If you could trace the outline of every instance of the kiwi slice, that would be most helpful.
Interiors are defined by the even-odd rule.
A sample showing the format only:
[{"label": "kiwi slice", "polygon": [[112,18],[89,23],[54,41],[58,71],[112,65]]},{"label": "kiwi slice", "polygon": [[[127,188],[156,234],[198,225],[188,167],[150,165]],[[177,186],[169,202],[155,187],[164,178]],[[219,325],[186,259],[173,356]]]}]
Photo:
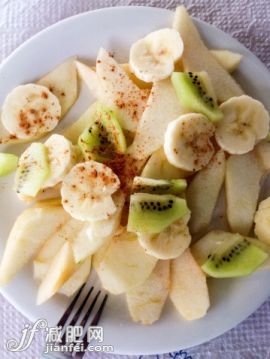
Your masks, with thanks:
[{"label": "kiwi slice", "polygon": [[212,253],[208,255],[208,259],[202,266],[203,271],[213,278],[228,278],[248,275],[255,271],[268,257],[268,253],[261,246],[257,246],[255,241],[249,239],[238,235],[233,238],[226,240]]},{"label": "kiwi slice", "polygon": [[217,104],[215,97],[213,92],[211,83],[207,73],[203,72],[194,73],[192,72],[174,72],[171,77],[172,83],[180,102],[183,107],[189,111],[201,113],[208,117],[212,122],[216,122],[222,119],[223,115]]},{"label": "kiwi slice", "polygon": [[22,155],[19,161],[18,166],[15,177],[15,188],[16,192],[26,196],[35,197],[40,190],[50,174],[49,160],[48,155],[48,151],[45,145],[41,143],[32,143]]},{"label": "kiwi slice", "polygon": [[187,186],[187,183],[185,179],[175,179],[171,180],[153,179],[141,177],[138,176],[134,178],[133,183],[133,192],[149,193],[158,194],[171,194],[178,195],[184,192]]},{"label": "kiwi slice", "polygon": [[171,224],[186,215],[189,211],[185,200],[172,195],[159,195],[144,193],[135,193],[130,198],[130,204],[128,222],[128,231],[132,232],[149,233],[160,233]]},{"label": "kiwi slice", "polygon": [[99,106],[96,113],[95,119],[91,125],[83,131],[78,140],[78,144],[84,156],[85,160],[89,160],[91,159],[96,161],[103,162],[113,159],[116,153],[121,154],[125,153],[127,148],[125,136],[120,125],[118,120],[114,112],[108,109],[103,106]]},{"label": "kiwi slice", "polygon": [[9,174],[14,171],[15,171],[16,168],[18,163],[18,158],[16,155],[12,154],[4,153],[0,153],[0,177],[5,176]]}]

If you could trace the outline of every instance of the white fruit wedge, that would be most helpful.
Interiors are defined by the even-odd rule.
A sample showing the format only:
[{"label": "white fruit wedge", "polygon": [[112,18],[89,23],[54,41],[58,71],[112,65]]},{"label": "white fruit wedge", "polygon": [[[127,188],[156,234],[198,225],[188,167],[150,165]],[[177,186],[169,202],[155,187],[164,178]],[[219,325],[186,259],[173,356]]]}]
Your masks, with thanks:
[{"label": "white fruit wedge", "polygon": [[101,83],[97,74],[95,70],[84,64],[82,62],[76,61],[76,65],[78,72],[79,76],[84,83],[85,83],[89,90],[92,95],[97,99],[102,102],[105,98],[104,96],[104,92],[101,86]]},{"label": "white fruit wedge", "polygon": [[48,151],[48,157],[49,161],[50,173],[49,177],[43,185],[43,188],[53,187],[62,181],[67,174],[76,163],[76,152],[75,148],[70,141],[63,136],[58,134],[54,134],[44,143]]},{"label": "white fruit wedge", "polygon": [[76,267],[76,264],[74,260],[71,246],[69,242],[66,242],[54,258],[51,264],[45,277],[41,283],[38,289],[37,300],[38,305],[42,304],[51,298],[63,285],[70,277],[73,274]]},{"label": "white fruit wedge", "polygon": [[164,152],[163,148],[161,148],[154,152],[149,159],[143,169],[141,176],[144,177],[154,179],[166,179],[164,180],[187,178],[190,174],[190,172],[180,169],[170,164],[167,159]]},{"label": "white fruit wedge", "polygon": [[183,115],[168,124],[164,137],[164,151],[169,163],[178,168],[188,171],[197,171],[206,166],[214,155],[214,147],[211,139],[215,132],[215,126],[204,115],[197,113],[189,113],[184,115]]},{"label": "white fruit wedge", "polygon": [[145,109],[149,92],[148,88],[143,90],[136,86],[130,79],[123,68],[118,64],[108,52],[101,48],[98,53],[96,65],[96,72],[98,76],[102,91],[102,97],[100,100],[111,109],[116,112],[117,116],[123,129],[133,132],[135,132],[139,121]]},{"label": "white fruit wedge", "polygon": [[209,74],[213,86],[219,102],[223,102],[234,96],[239,96],[243,94],[243,91],[233,78],[219,63],[204,44],[192,20],[187,11],[183,6],[179,6],[176,10],[173,24],[173,28],[179,31],[185,46],[184,47],[184,51],[182,56],[182,60],[185,71],[190,71],[194,72],[205,71]]},{"label": "white fruit wedge", "polygon": [[54,69],[43,77],[37,81],[37,84],[45,86],[57,97],[60,103],[62,111],[60,116],[64,117],[64,116],[76,101],[78,94],[78,89],[77,72],[74,58],[72,58],[61,64]]},{"label": "white fruit wedge", "polygon": [[77,145],[78,141],[78,139],[81,134],[85,129],[85,128],[90,127],[93,122],[94,122],[96,118],[96,114],[99,104],[98,102],[94,102],[94,103],[90,105],[88,109],[81,115],[77,121],[76,121],[65,130],[63,134],[65,137],[75,145]]},{"label": "white fruit wedge", "polygon": [[204,230],[209,226],[220,192],[222,186],[224,182],[226,165],[225,155],[223,151],[218,151],[213,157],[207,166],[195,175],[195,176],[189,185],[186,193],[186,197],[188,206],[191,211],[191,219],[189,223],[189,227],[192,233],[198,233]]},{"label": "white fruit wedge", "polygon": [[214,50],[210,50],[211,53],[217,61],[224,69],[230,73],[234,71],[238,68],[243,57],[243,55],[227,50],[221,50],[218,49]]},{"label": "white fruit wedge", "polygon": [[35,281],[39,283],[44,279],[48,271],[49,267],[51,263],[51,261],[47,262],[40,262],[36,260],[34,260],[33,263],[33,276]]},{"label": "white fruit wedge", "polygon": [[189,232],[189,228],[187,224],[190,218],[190,212],[187,215],[173,223],[160,233],[155,235],[139,233],[138,238],[140,244],[145,250],[148,254],[159,259],[173,259],[179,257],[189,246],[191,242],[191,236]]},{"label": "white fruit wedge", "polygon": [[61,114],[61,107],[58,98],[44,86],[33,84],[28,84],[24,85],[21,85],[13,89],[8,95],[3,103],[1,119],[3,125],[8,132],[19,139],[34,139],[43,135],[53,130],[58,125]]},{"label": "white fruit wedge", "polygon": [[70,277],[63,285],[57,292],[66,296],[71,297],[87,280],[89,276],[91,269],[91,257],[87,257],[83,262],[78,265],[78,267],[75,271]]},{"label": "white fruit wedge", "polygon": [[130,49],[129,64],[136,77],[146,82],[156,82],[168,78],[174,70],[174,64],[181,56],[183,52],[184,46],[183,42],[178,32],[175,29],[165,28],[152,32],[145,37],[135,42]]},{"label": "white fruit wedge", "polygon": [[52,261],[55,256],[59,251],[66,241],[72,242],[75,236],[77,236],[80,231],[83,227],[84,223],[75,219],[70,218],[67,222],[60,227],[53,235],[49,237],[38,253],[33,263],[34,279],[38,281],[41,281],[46,273]]},{"label": "white fruit wedge", "polygon": [[69,219],[69,215],[65,212],[61,206],[40,206],[36,206],[25,210],[17,219],[13,226],[7,241],[0,267],[0,285],[2,286],[8,283],[38,252],[41,247],[52,234]]},{"label": "white fruit wedge", "polygon": [[268,197],[268,198],[261,202],[260,203],[257,211],[254,218],[255,226],[254,231],[259,240],[269,245],[270,245],[270,197]]},{"label": "white fruit wedge", "polygon": [[254,215],[257,207],[258,197],[259,199],[260,185],[264,172],[264,171],[253,152],[248,153],[243,155],[234,155],[229,157],[226,164],[225,188],[226,192],[227,217],[230,228],[233,232],[237,232],[244,235],[248,235],[252,227]]},{"label": "white fruit wedge", "polygon": [[133,321],[141,323],[145,325],[150,325],[157,321],[160,317],[166,300],[168,295],[170,282],[170,261],[158,261],[153,271],[149,277],[144,283],[139,286],[132,289],[128,292],[126,296],[127,300],[128,308]]},{"label": "white fruit wedge", "polygon": [[243,154],[252,150],[258,141],[266,138],[269,132],[269,114],[262,103],[246,95],[232,98],[222,104],[220,108],[223,114],[223,118],[217,125],[217,129],[215,135],[216,141],[223,150],[231,154]]},{"label": "white fruit wedge", "polygon": [[128,151],[134,158],[141,159],[145,159],[151,155],[154,152],[162,147],[164,142],[164,134],[169,123],[177,118],[185,112],[181,107],[171,82],[169,78],[165,80],[154,83],[147,103],[147,106],[140,120],[134,140]]},{"label": "white fruit wedge", "polygon": [[125,232],[119,236],[112,239],[110,243],[105,246],[105,249],[101,248],[94,256],[93,264],[104,288],[113,294],[120,294],[126,292],[135,287],[145,282],[150,275],[156,265],[157,259],[145,253],[144,249],[140,245],[135,234]]},{"label": "white fruit wedge", "polygon": [[72,247],[75,259],[77,263],[83,260],[87,257],[97,252],[103,245],[109,241],[116,232],[120,224],[122,210],[124,205],[125,197],[122,192],[118,192],[112,196],[114,203],[116,207],[116,212],[109,217],[108,219],[104,220],[89,222],[85,223],[82,229],[73,237],[72,242]]},{"label": "white fruit wedge", "polygon": [[111,195],[117,191],[120,186],[120,182],[118,178],[110,168],[100,163],[93,161],[87,161],[89,162],[80,163],[73,167],[64,180],[61,189],[62,203],[64,208],[73,218],[84,221],[91,221],[107,219],[116,211],[116,207],[112,199]]},{"label": "white fruit wedge", "polygon": [[189,320],[194,320],[199,319],[205,316],[210,305],[208,289],[205,275],[193,257],[189,249],[187,249],[182,255],[171,262],[171,278],[170,297],[177,310],[184,319]]}]

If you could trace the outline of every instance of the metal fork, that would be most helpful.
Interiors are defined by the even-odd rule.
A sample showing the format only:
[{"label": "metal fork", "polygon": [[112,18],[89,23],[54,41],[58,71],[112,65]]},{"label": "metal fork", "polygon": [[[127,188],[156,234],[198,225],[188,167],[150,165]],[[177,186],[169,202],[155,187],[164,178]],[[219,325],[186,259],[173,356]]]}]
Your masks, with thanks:
[{"label": "metal fork", "polygon": [[[61,342],[57,343],[59,345],[66,345],[66,327],[78,325],[83,327],[84,331],[83,337],[80,339],[82,340],[81,345],[82,350],[80,352],[76,351],[63,353],[52,352],[52,353],[45,354],[40,358],[49,359],[57,359],[70,358],[81,359],[85,354],[87,348],[89,344],[87,334],[87,329],[93,326],[97,326],[99,322],[108,299],[108,293],[103,293],[100,289],[94,296],[94,287],[92,286],[87,292],[84,298],[80,304],[78,309],[76,311],[75,307],[78,302],[85,285],[83,285],[74,298],[64,313],[59,321],[56,326],[58,327],[62,327],[61,338]],[[91,314],[95,315],[88,326],[88,320]],[[79,319],[84,312],[83,317],[79,323],[77,323]],[[71,343],[69,341],[68,345],[75,345],[75,342]],[[99,298],[100,300],[98,306],[96,304]]]}]

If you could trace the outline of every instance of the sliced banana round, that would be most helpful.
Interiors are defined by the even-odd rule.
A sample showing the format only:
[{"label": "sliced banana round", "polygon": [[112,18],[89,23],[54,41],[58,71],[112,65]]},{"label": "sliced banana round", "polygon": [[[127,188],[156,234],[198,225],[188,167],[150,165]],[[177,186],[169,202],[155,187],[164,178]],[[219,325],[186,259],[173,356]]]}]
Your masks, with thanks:
[{"label": "sliced banana round", "polygon": [[211,138],[215,132],[215,127],[204,115],[195,113],[190,113],[181,116],[177,119],[169,123],[169,124],[165,133],[164,142],[164,151],[168,161],[174,166],[188,171],[197,171],[206,166],[209,162],[214,154],[214,147]]},{"label": "sliced banana round", "polygon": [[95,221],[90,222],[86,232],[88,237],[90,241],[96,242],[109,237],[115,234],[120,224],[122,210],[125,202],[125,197],[122,191],[118,191],[112,195],[113,200],[116,207],[116,211],[109,218],[105,220]]},{"label": "sliced banana round", "polygon": [[61,190],[62,202],[64,208],[70,215],[76,219],[84,221],[91,221],[108,219],[112,214],[116,212],[116,207],[111,195],[119,189],[120,185],[120,181],[113,171],[108,167],[100,163],[93,161],[87,161],[89,162],[80,163],[74,166],[63,181]]},{"label": "sliced banana round", "polygon": [[76,163],[76,152],[72,143],[63,136],[58,134],[54,134],[44,143],[48,150],[48,154],[50,169],[50,175],[47,181],[44,183],[43,188],[53,187],[57,184],[62,181],[69,171]]},{"label": "sliced banana round", "polygon": [[149,255],[153,256],[156,258],[165,260],[170,259],[176,258],[182,254],[189,246],[191,242],[191,236],[187,224],[190,218],[190,214],[189,214],[172,224],[163,231],[156,235],[138,233],[138,238],[139,242]]},{"label": "sliced banana round", "polygon": [[53,130],[57,125],[60,119],[61,113],[61,107],[58,98],[44,86],[33,84],[28,84],[19,86],[12,90],[10,94],[5,99],[2,110],[2,122],[7,131],[20,139],[24,139],[35,138]]},{"label": "sliced banana round", "polygon": [[174,69],[174,64],[182,55],[184,47],[183,42],[178,31],[173,29],[165,28],[151,33],[144,38],[137,41],[131,46],[129,63],[132,70],[138,78],[146,82],[155,82],[166,78],[170,76]]},{"label": "sliced banana round", "polygon": [[246,95],[242,95],[242,96],[230,98],[220,106],[224,116],[222,120],[217,123],[217,129],[215,134],[216,140],[220,147],[225,151],[231,154],[243,154],[252,150],[258,141],[266,137],[269,131],[269,115],[262,103]]}]

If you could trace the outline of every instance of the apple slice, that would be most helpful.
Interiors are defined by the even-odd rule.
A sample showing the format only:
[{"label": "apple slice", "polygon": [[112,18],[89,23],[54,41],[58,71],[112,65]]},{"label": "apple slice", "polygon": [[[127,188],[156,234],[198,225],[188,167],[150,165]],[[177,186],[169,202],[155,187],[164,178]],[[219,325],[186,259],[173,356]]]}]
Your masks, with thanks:
[{"label": "apple slice", "polygon": [[173,24],[173,28],[179,31],[185,46],[184,47],[184,52],[182,56],[182,60],[185,71],[197,72],[206,71],[210,77],[214,90],[219,101],[223,102],[234,96],[239,96],[243,94],[243,91],[233,78],[219,63],[210,52],[204,44],[193,22],[184,6],[179,6],[176,10]]},{"label": "apple slice", "polygon": [[6,246],[0,267],[0,285],[2,286],[8,283],[37,253],[47,239],[63,225],[67,222],[70,217],[61,206],[56,206],[36,205],[36,206],[25,210],[17,219],[13,226],[7,241]]},{"label": "apple slice", "polygon": [[61,106],[61,116],[63,117],[68,111],[77,99],[78,92],[77,75],[76,67],[74,59],[70,59],[63,63],[58,66],[53,70],[39,80],[38,79],[37,84],[45,86],[58,98]]},{"label": "apple slice", "polygon": [[61,249],[54,258],[51,264],[45,277],[41,283],[38,290],[37,299],[37,304],[39,305],[45,302],[53,296],[63,285],[69,278],[73,274],[76,267],[76,263],[75,263],[71,246],[69,242],[65,242]]},{"label": "apple slice", "polygon": [[123,129],[133,132],[135,132],[139,121],[144,111],[149,93],[149,89],[141,89],[132,82],[124,70],[113,58],[108,52],[101,48],[98,53],[96,65],[96,71],[102,91],[102,95],[100,101],[116,112],[117,116]]},{"label": "apple slice", "polygon": [[201,318],[205,316],[210,305],[208,289],[205,275],[193,257],[189,249],[187,249],[182,255],[171,262],[171,279],[170,298],[178,311],[185,320],[193,320]]},{"label": "apple slice", "polygon": [[154,152],[162,147],[164,143],[164,134],[169,123],[177,118],[186,112],[181,107],[170,79],[165,80],[154,83],[147,103],[147,106],[140,120],[134,140],[132,144],[128,149],[128,153],[137,159],[144,159],[150,156]]},{"label": "apple slice", "polygon": [[159,260],[157,263],[153,271],[147,280],[142,284],[132,289],[128,292],[126,297],[129,311],[133,321],[148,325],[152,324],[160,318],[162,310],[168,295],[169,290],[170,274],[170,261],[163,261]]},{"label": "apple slice", "polygon": [[104,288],[114,294],[120,294],[126,292],[135,287],[145,282],[150,275],[156,265],[157,259],[145,253],[144,249],[139,245],[136,234],[125,232],[118,237],[114,237],[105,247],[100,249],[94,256],[93,264]]},{"label": "apple slice", "polygon": [[230,73],[231,73],[237,69],[243,57],[243,55],[227,50],[210,50],[211,53],[217,61],[224,69]]},{"label": "apple slice", "polygon": [[204,231],[209,226],[218,198],[219,194],[225,178],[225,168],[226,166],[225,155],[223,151],[219,151],[213,157],[207,167],[198,172],[190,184],[187,191],[187,202],[188,206],[191,211],[191,219],[189,223],[189,227],[192,233],[198,233]]},{"label": "apple slice", "polygon": [[62,294],[69,297],[73,295],[87,280],[89,276],[91,269],[91,257],[87,257],[83,262],[78,265],[77,264],[77,269],[74,273],[63,285],[58,291],[58,293]]},{"label": "apple slice", "polygon": [[264,171],[253,151],[248,153],[243,155],[233,155],[228,158],[226,165],[226,172],[225,185],[227,209],[227,217],[229,225],[232,231],[244,235],[248,235],[252,227],[254,215],[257,207],[258,197],[259,199],[260,185],[264,172]]},{"label": "apple slice", "polygon": [[101,83],[97,74],[95,70],[84,64],[82,62],[76,61],[76,65],[78,72],[79,76],[84,83],[85,83],[89,90],[92,95],[97,99],[99,99],[99,101],[103,102],[103,99],[104,93],[101,87]]}]

